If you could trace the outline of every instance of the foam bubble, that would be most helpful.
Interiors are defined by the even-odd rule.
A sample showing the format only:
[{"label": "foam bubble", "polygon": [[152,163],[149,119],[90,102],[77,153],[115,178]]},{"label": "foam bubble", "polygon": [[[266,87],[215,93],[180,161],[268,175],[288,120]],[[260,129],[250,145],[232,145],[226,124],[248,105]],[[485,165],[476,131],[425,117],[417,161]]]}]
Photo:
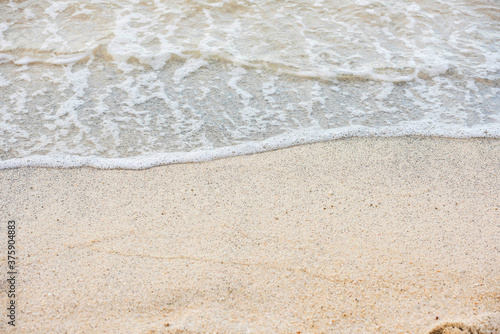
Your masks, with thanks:
[{"label": "foam bubble", "polygon": [[174,74],[173,81],[178,85],[181,81],[183,79],[191,73],[197,70],[201,67],[207,65],[208,63],[202,59],[201,59],[191,58],[193,59],[188,59],[184,65],[180,68],[176,70]]}]

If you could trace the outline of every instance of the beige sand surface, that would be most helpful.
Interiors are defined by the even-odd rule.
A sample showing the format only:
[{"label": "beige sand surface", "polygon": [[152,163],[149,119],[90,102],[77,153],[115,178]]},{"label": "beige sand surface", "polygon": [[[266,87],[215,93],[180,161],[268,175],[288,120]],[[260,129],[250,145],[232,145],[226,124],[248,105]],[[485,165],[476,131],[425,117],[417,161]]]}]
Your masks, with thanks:
[{"label": "beige sand surface", "polygon": [[[6,220],[15,219],[18,227],[19,268],[16,333],[187,333],[191,332],[248,333],[426,333],[442,323],[455,323],[446,331],[440,328],[432,333],[500,333],[500,140],[403,137],[399,138],[352,138],[203,163],[173,165],[139,171],[119,170],[26,168],[0,171],[1,228],[0,245],[2,259],[6,257]],[[7,282],[2,279],[0,302],[7,305]],[[4,310],[0,319],[0,333],[9,330]],[[2,278],[7,270],[2,260]]]}]

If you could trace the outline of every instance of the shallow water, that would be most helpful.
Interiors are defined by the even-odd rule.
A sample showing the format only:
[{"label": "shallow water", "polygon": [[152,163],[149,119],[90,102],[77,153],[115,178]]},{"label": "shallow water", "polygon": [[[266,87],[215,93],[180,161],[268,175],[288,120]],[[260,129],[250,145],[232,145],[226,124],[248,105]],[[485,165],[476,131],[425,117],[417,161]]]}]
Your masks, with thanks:
[{"label": "shallow water", "polygon": [[175,162],[195,161],[268,150],[303,143],[349,136],[393,136],[419,134],[458,137],[500,137],[500,4],[496,1],[315,1],[193,1],[2,1],[0,5],[0,168],[31,165],[42,166],[71,166],[90,165],[103,168],[142,168]]}]

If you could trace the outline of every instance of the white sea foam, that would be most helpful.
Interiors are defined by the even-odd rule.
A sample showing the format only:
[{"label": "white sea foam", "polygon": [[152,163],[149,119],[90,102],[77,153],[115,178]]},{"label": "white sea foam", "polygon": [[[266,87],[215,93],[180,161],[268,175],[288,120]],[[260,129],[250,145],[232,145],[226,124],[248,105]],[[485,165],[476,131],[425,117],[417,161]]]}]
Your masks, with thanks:
[{"label": "white sea foam", "polygon": [[417,134],[456,137],[500,137],[500,33],[498,27],[500,7],[495,0],[421,2],[388,0],[378,1],[324,0],[262,1],[240,0],[112,1],[40,0],[35,4],[28,2],[0,2],[0,10],[7,19],[0,23],[0,168],[27,166],[93,166],[103,168],[144,168],[167,163],[207,160],[219,157],[257,152],[304,143],[353,136],[396,136]]}]

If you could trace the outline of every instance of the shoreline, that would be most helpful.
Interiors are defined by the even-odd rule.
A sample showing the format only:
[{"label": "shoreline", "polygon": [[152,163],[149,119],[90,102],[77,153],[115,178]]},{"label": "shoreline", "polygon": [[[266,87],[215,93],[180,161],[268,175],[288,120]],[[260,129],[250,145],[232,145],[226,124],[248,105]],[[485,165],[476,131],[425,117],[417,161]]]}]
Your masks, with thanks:
[{"label": "shoreline", "polygon": [[[465,326],[495,333],[500,327],[499,253],[500,227],[500,139],[480,138],[412,137],[356,137],[290,147],[266,152],[195,163],[182,163],[139,170],[116,169],[27,167],[0,170],[2,221],[17,220],[19,259],[18,332],[169,332],[254,332],[425,333],[444,323],[463,322]],[[7,225],[2,223],[1,235],[7,235]],[[0,301],[6,305],[8,295],[2,294]],[[0,245],[3,255],[7,252],[5,242]],[[6,321],[1,321],[0,329],[8,329]]]},{"label": "shoreline", "polygon": [[[154,153],[117,158],[111,157],[102,157],[93,155],[85,156],[64,154],[60,155],[31,155],[20,158],[10,158],[6,160],[0,161],[0,170],[20,168],[92,168],[106,170],[141,170],[178,164],[200,163],[223,159],[276,151],[304,145],[312,145],[320,143],[341,140],[379,138],[416,138],[461,139],[495,140],[500,139],[500,131],[488,131],[488,127],[465,131],[461,130],[456,134],[450,129],[441,129],[430,134],[423,130],[414,130],[402,135],[402,127],[391,127],[374,129],[359,127],[344,129],[331,129],[323,133],[315,134],[316,130],[306,130],[292,134],[286,133],[259,141],[215,148],[207,150],[198,150],[183,152]],[[485,135],[479,137],[478,131]],[[352,135],[353,130],[357,135]]]}]

